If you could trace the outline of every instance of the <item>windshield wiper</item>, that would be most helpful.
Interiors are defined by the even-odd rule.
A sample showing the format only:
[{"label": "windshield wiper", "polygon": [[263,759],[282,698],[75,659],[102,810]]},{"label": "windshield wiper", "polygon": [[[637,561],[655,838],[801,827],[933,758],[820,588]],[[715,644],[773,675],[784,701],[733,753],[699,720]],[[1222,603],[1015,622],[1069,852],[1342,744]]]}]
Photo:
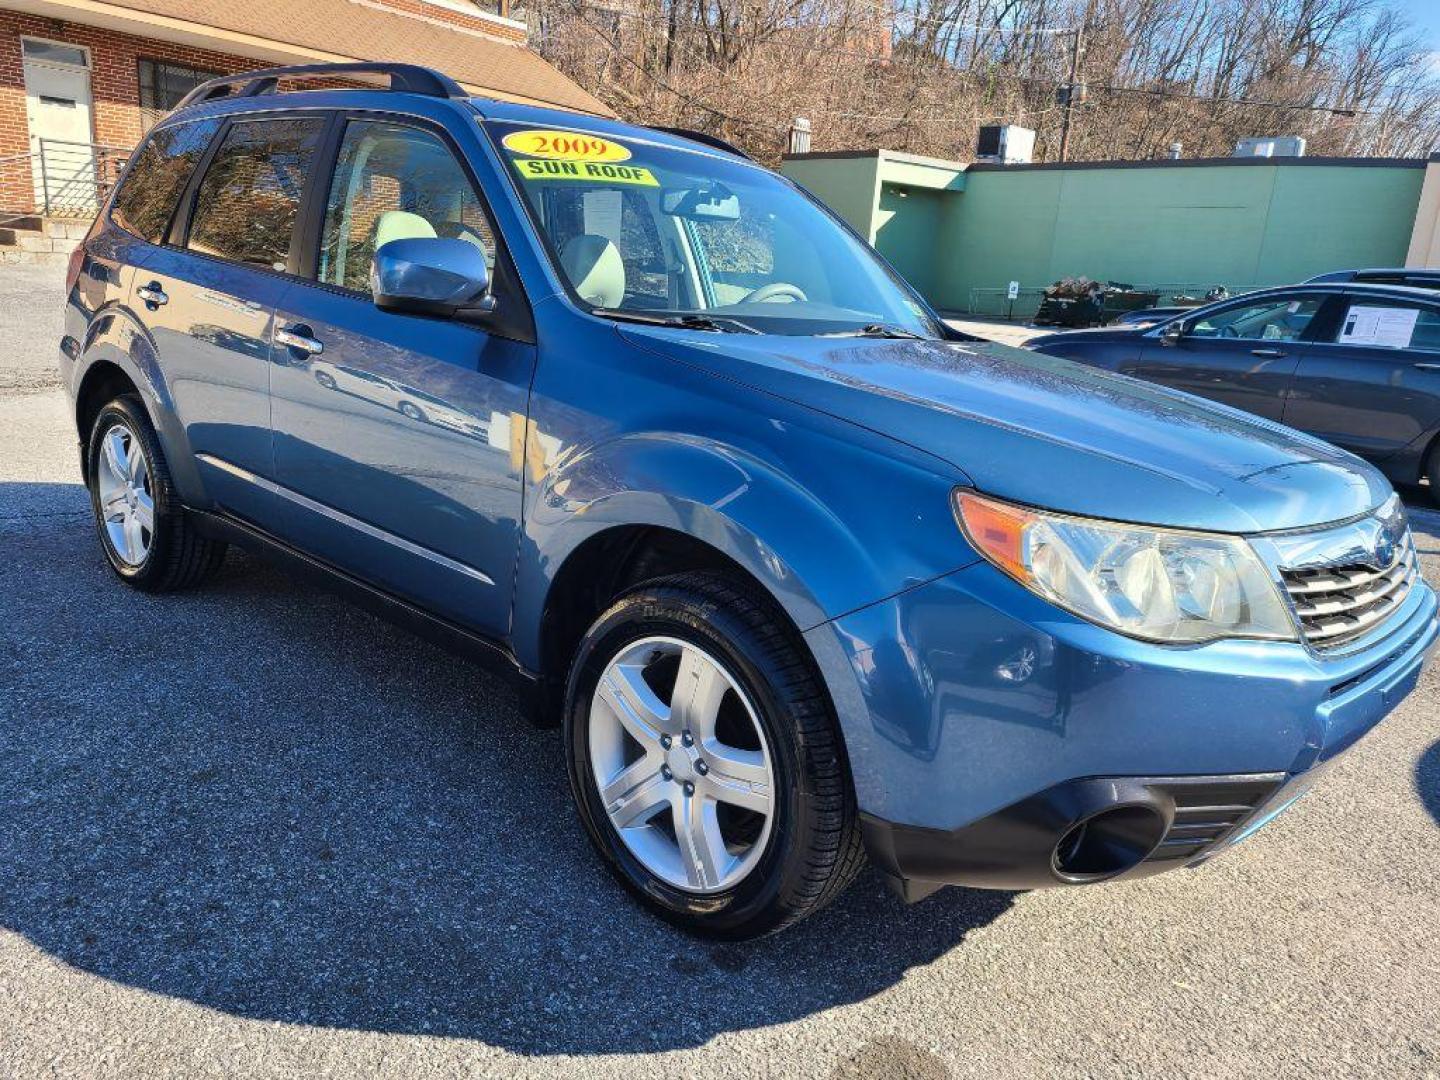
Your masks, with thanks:
[{"label": "windshield wiper", "polygon": [[762,331],[739,320],[731,318],[717,319],[703,314],[691,313],[679,315],[652,315],[633,311],[609,308],[593,308],[593,313],[613,320],[714,332],[758,334]]},{"label": "windshield wiper", "polygon": [[830,334],[818,335],[825,337],[857,337],[926,340],[925,336],[902,328],[880,323],[866,325],[856,330],[842,331]]}]

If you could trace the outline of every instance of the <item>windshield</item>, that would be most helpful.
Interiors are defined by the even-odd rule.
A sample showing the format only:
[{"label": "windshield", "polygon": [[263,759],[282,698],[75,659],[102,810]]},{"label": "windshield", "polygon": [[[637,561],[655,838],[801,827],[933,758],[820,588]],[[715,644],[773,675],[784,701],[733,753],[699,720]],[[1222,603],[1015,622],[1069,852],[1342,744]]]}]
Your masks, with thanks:
[{"label": "windshield", "polygon": [[574,295],[600,314],[688,325],[701,329],[795,335],[856,334],[936,336],[937,330],[911,292],[888,272],[870,250],[806,197],[771,172],[732,158],[656,145],[639,139],[619,139],[491,121],[487,125]]}]

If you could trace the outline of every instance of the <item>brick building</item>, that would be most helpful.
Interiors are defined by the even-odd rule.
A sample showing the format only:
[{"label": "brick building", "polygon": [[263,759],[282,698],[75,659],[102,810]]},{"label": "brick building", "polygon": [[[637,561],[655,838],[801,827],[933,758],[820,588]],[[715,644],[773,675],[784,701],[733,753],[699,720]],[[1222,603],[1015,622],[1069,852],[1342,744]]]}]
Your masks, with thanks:
[{"label": "brick building", "polygon": [[610,110],[527,48],[525,23],[510,16],[510,0],[0,0],[0,212],[84,212],[93,206],[97,179],[101,191],[143,132],[197,83],[216,75],[281,64],[382,60],[405,61],[439,68],[478,94],[607,115]]}]

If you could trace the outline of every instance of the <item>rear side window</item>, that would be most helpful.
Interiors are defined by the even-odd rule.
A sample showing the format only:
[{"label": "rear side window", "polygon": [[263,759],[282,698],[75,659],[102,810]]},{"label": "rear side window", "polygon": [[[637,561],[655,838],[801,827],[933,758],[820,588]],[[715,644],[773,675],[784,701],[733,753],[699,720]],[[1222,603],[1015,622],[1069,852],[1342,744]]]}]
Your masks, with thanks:
[{"label": "rear side window", "polygon": [[158,132],[149,139],[132,164],[112,209],[112,218],[117,225],[134,235],[153,243],[161,243],[182,192],[219,126],[219,120],[207,120],[173,126]]},{"label": "rear side window", "polygon": [[1440,312],[1423,304],[1383,298],[1358,298],[1349,300],[1346,312],[1335,333],[1334,343],[1346,346],[1403,349],[1440,350]]},{"label": "rear side window", "polygon": [[241,121],[229,129],[198,189],[187,244],[191,250],[264,269],[285,270],[297,220],[305,181],[313,166],[324,122],[317,118]]}]

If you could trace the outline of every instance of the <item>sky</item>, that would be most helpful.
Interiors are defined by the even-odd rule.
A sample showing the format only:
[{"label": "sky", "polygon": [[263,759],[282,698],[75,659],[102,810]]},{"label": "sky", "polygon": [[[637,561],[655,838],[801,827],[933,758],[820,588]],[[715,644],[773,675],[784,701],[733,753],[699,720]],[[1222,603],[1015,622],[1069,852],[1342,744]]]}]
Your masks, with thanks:
[{"label": "sky", "polygon": [[1401,5],[1416,26],[1426,37],[1437,67],[1440,67],[1440,0],[1403,0]]}]

